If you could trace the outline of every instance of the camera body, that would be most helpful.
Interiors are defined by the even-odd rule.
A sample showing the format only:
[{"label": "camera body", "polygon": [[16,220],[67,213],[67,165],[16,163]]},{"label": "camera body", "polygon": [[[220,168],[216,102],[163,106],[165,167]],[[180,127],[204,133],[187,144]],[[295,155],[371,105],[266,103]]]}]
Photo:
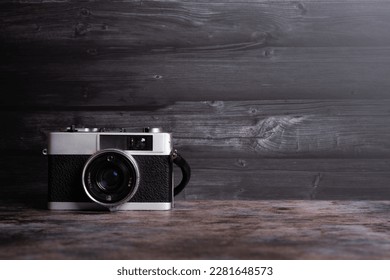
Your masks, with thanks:
[{"label": "camera body", "polygon": [[49,141],[47,150],[49,173],[48,208],[54,210],[94,210],[107,208],[112,211],[117,210],[169,210],[174,206],[173,181],[172,146],[172,137],[170,133],[164,133],[159,129],[144,129],[144,132],[134,133],[118,130],[75,128],[74,126],[63,132],[49,132]]}]

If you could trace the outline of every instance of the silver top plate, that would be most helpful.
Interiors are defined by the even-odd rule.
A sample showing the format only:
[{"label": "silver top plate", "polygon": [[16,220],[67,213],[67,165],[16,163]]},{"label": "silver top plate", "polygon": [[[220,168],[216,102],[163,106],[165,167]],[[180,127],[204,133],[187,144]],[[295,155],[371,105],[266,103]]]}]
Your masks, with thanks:
[{"label": "silver top plate", "polygon": [[[47,155],[91,155],[101,150],[100,143],[100,135],[108,135],[122,137],[127,135],[130,136],[153,136],[153,145],[152,150],[127,150],[125,151],[133,155],[169,155],[172,150],[172,137],[170,133],[141,133],[119,132],[51,132],[49,134]],[[104,147],[104,149],[109,148],[117,148],[115,147]]]}]

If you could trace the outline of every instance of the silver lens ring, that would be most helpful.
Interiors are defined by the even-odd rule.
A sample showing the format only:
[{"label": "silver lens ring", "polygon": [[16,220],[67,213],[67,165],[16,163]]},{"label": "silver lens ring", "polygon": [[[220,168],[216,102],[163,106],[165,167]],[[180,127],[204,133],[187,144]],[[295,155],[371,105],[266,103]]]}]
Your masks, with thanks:
[{"label": "silver lens ring", "polygon": [[[129,201],[136,193],[139,187],[140,175],[139,169],[137,163],[133,157],[121,150],[115,149],[106,149],[97,152],[90,157],[85,164],[82,173],[82,183],[85,192],[90,199],[95,202],[110,209],[118,206]],[[106,158],[111,165],[115,165],[115,158],[118,163],[119,167],[126,176],[130,182],[124,181],[125,185],[120,189],[121,193],[118,199],[113,199],[111,202],[111,197],[115,197],[115,187],[112,194],[105,194],[101,187],[101,183],[96,182],[97,172],[95,165],[101,165],[101,162]],[[99,196],[105,196],[103,199]],[[128,166],[128,170],[124,168]],[[101,193],[101,195],[97,195],[97,193]],[[97,170],[102,170],[102,167]]]}]

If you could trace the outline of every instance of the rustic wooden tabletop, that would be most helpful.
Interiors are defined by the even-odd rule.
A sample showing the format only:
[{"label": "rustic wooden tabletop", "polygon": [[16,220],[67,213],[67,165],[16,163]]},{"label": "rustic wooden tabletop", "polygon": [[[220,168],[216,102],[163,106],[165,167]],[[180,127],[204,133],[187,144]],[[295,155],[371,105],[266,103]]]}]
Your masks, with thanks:
[{"label": "rustic wooden tabletop", "polygon": [[208,201],[178,201],[173,211],[134,211],[110,213],[106,212],[55,212],[21,205],[12,207],[8,204],[0,205],[0,259],[7,259],[390,259],[390,201],[299,201],[295,200],[243,201]]}]

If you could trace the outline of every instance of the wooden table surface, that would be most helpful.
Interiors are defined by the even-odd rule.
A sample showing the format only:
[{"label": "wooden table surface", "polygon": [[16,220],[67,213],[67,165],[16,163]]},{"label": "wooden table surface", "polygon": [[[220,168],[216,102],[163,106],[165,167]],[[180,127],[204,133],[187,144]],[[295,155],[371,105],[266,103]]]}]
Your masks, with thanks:
[{"label": "wooden table surface", "polygon": [[4,204],[0,208],[0,259],[7,259],[390,259],[390,201],[299,201],[274,200],[270,201],[178,201],[173,211],[134,211],[110,213],[106,212],[58,212]]}]

